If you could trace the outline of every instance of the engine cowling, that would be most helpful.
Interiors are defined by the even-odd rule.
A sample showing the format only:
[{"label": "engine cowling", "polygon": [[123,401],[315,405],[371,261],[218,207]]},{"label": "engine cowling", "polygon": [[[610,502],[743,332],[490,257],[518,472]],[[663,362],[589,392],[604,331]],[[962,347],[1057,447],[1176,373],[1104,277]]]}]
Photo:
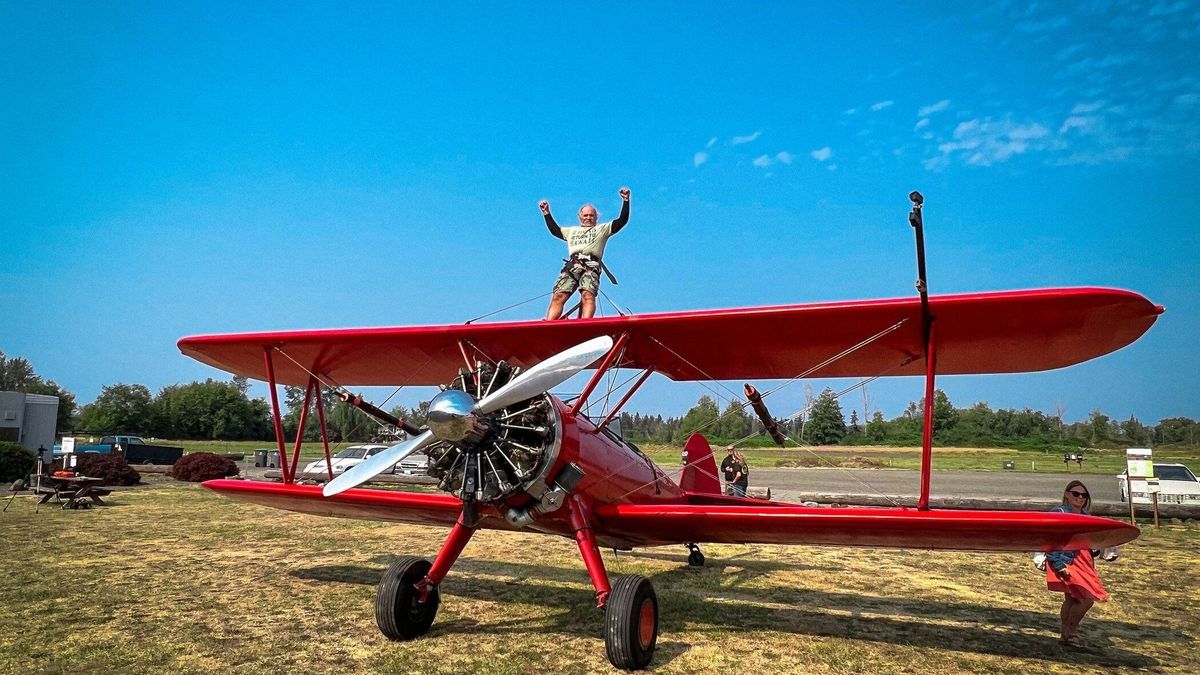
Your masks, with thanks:
[{"label": "engine cowling", "polygon": [[562,418],[548,395],[541,395],[486,414],[472,412],[475,401],[504,385],[518,374],[518,370],[501,361],[497,365],[481,364],[475,372],[464,371],[431,402],[427,424],[439,440],[425,450],[430,459],[428,475],[439,479],[438,487],[467,501],[495,503],[528,491],[538,496],[545,485],[546,475],[555,463],[562,440]]}]

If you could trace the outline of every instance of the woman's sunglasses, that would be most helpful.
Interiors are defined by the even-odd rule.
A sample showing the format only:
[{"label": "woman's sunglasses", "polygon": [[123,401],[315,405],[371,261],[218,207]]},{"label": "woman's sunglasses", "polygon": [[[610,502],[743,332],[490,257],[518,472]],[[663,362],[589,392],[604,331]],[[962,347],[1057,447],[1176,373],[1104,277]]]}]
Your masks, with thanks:
[{"label": "woman's sunglasses", "polygon": [[1072,495],[1077,498],[1084,499],[1089,497],[1088,493],[1071,490],[1072,491],[1068,491],[1070,495]]}]

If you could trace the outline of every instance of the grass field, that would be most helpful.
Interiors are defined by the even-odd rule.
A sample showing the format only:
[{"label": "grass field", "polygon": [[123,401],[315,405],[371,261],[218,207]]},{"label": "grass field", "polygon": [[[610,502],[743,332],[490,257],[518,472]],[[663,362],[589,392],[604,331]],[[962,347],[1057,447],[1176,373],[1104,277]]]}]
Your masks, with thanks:
[{"label": "grass field", "polygon": [[[933,451],[933,470],[1002,471],[1004,461],[1014,461],[1014,470],[1059,473],[1088,473],[1116,475],[1126,468],[1124,450],[1087,451],[1082,468],[1072,462],[1069,467],[1064,463],[1062,454],[1042,451],[998,448],[979,448],[935,447]],[[877,446],[819,446],[804,448],[746,448],[742,451],[752,467],[765,468],[780,466],[840,466],[868,468],[920,469],[920,448]],[[190,452],[204,451],[245,453],[248,460],[256,448],[275,447],[271,441],[155,441],[165,444],[181,446]],[[1200,473],[1200,448],[1165,448],[1155,450],[1155,461],[1183,463]],[[643,445],[642,450],[663,467],[679,466],[681,447],[665,445]],[[321,443],[306,442],[302,445],[301,456],[305,462],[321,458]],[[719,463],[724,454],[720,447],[714,449]]]},{"label": "grass field", "polygon": [[[226,500],[198,487],[150,477],[150,485],[112,494],[109,506],[80,512],[44,508],[36,515],[31,498],[21,496],[0,519],[0,672],[351,672],[610,673],[601,639],[602,619],[573,541],[529,534],[480,532],[442,587],[442,608],[430,635],[411,643],[391,643],[378,634],[373,617],[374,586],[394,554],[434,555],[445,533],[441,529],[302,516]],[[1055,642],[1059,595],[1047,592],[1028,555],[739,545],[706,546],[707,568],[688,569],[683,547],[604,555],[611,572],[650,576],[661,598],[662,626],[654,668],[662,672],[1099,672],[1114,668],[1193,672],[1200,617],[1198,526],[1152,528],[1100,571],[1114,599],[1094,609],[1080,632],[1092,647],[1067,650]]]}]

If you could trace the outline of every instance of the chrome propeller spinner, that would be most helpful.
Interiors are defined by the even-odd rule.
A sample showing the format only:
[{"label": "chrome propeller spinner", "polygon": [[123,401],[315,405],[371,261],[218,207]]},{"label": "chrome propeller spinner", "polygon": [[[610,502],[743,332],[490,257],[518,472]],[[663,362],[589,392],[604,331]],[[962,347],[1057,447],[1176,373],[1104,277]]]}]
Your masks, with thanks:
[{"label": "chrome propeller spinner", "polygon": [[436,395],[430,403],[427,418],[427,424],[430,431],[439,440],[453,443],[479,441],[486,435],[490,427],[488,420],[477,412],[475,399],[468,393],[455,389],[449,389]]}]

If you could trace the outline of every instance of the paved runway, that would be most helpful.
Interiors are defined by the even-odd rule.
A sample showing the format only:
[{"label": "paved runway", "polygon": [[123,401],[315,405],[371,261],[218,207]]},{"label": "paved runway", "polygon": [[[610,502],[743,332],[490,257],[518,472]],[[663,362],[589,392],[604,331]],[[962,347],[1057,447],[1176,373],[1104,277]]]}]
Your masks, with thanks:
[{"label": "paved runway", "polygon": [[[931,478],[930,497],[981,498],[1010,498],[1059,499],[1066,484],[1075,479],[1082,480],[1092,494],[1094,501],[1120,501],[1116,475],[1098,474],[994,472],[933,471]],[[781,468],[755,469],[751,467],[750,480],[751,486],[770,487],[776,500],[788,500],[790,495],[805,493],[886,495],[891,497],[916,496],[919,492],[920,472],[908,470],[807,468]]]}]

